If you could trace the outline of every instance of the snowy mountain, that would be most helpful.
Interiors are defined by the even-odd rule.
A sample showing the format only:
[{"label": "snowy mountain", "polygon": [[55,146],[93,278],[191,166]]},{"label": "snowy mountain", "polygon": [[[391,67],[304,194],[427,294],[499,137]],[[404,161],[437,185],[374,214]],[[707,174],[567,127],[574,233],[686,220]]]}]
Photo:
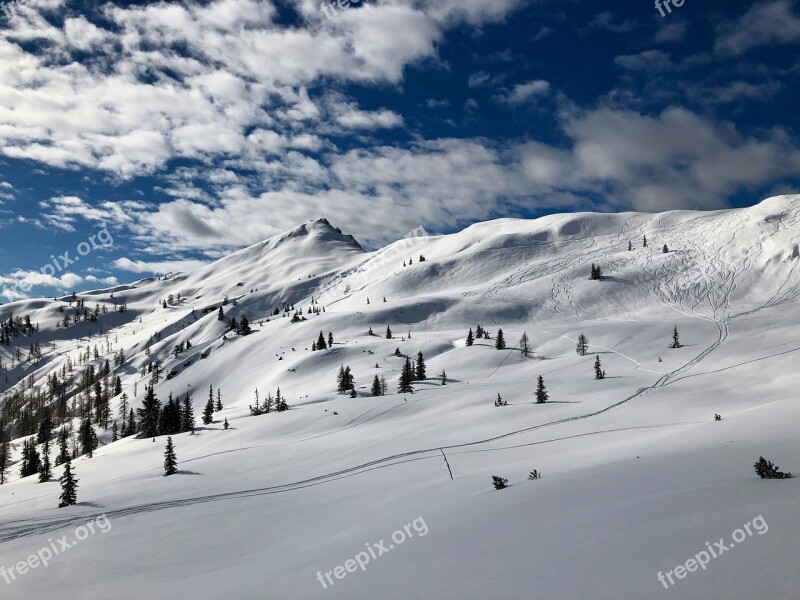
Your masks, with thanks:
[{"label": "snowy mountain", "polygon": [[[324,219],[315,220],[198,269],[54,300],[26,300],[0,306],[0,320],[14,332],[0,350],[3,375],[2,417],[13,435],[8,482],[0,487],[0,567],[12,567],[102,514],[110,524],[40,565],[0,575],[4,598],[50,597],[67,588],[80,598],[272,598],[599,599],[687,598],[796,599],[800,576],[792,558],[800,521],[798,479],[760,480],[752,465],[762,455],[789,470],[800,470],[797,436],[800,339],[800,196],[780,196],[743,210],[605,214],[579,213],[481,223],[449,236],[413,235],[372,253]],[[164,437],[112,439],[112,430],[92,422],[101,444],[93,454],[71,460],[79,484],[77,505],[58,508],[60,465],[49,483],[18,476],[24,442],[33,438],[46,406],[53,410],[53,458],[62,425],[78,437],[82,415],[95,400],[95,385],[81,389],[90,365],[100,381],[108,359],[110,420],[121,421],[115,377],[133,409],[141,408],[157,360],[162,374],[152,388],[158,399],[193,397],[196,429],[173,435],[179,472],[163,478]],[[423,353],[428,379],[413,382],[414,393],[396,393],[406,357],[414,361]],[[731,548],[699,569],[675,570],[723,537]],[[290,410],[252,416],[250,407],[280,388]],[[200,420],[210,385],[225,407],[205,426]],[[355,379],[355,394],[337,394],[337,373],[348,365]],[[491,337],[466,345],[467,332],[481,325]],[[534,391],[541,375],[550,402],[535,404]],[[244,316],[253,331],[246,336],[229,329]],[[387,382],[387,394],[372,396],[374,377]],[[575,353],[579,334],[588,337],[588,354]],[[508,478],[508,489],[494,490],[492,475]],[[523,332],[531,339],[529,357],[518,349]],[[603,270],[600,280],[589,279],[592,264]],[[735,531],[747,523],[748,535],[740,542]],[[311,350],[322,331],[326,349]],[[598,356],[606,378],[594,379]],[[508,347],[496,349],[499,328]],[[534,468],[543,478],[526,479]]]}]

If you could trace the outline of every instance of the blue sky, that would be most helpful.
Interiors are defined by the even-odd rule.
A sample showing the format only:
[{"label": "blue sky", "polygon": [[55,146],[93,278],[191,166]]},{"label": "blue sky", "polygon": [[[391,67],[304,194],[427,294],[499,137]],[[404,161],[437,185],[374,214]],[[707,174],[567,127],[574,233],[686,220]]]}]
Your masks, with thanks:
[{"label": "blue sky", "polygon": [[[0,10],[0,301],[92,288],[193,267],[321,215],[372,248],[382,245],[421,225],[429,232],[452,232],[477,221],[506,216],[532,217],[560,211],[708,209],[747,205],[800,188],[798,81],[800,74],[800,0],[717,3],[690,0],[662,14],[650,0],[606,4],[579,0],[366,0],[323,12],[319,1],[223,0],[207,2],[115,3],[20,0]],[[114,238],[110,248],[96,242]]]}]

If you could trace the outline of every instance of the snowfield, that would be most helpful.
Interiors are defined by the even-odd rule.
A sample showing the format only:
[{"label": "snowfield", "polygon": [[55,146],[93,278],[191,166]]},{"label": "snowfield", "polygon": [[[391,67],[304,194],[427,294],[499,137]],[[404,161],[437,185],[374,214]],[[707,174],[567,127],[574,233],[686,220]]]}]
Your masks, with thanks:
[{"label": "snowfield", "polygon": [[[38,387],[88,347],[100,347],[100,363],[123,348],[127,363],[117,371],[134,408],[140,406],[148,379],[139,370],[158,356],[173,377],[154,386],[159,399],[192,392],[197,431],[173,436],[180,473],[162,477],[165,438],[111,440],[111,432],[97,429],[102,444],[94,456],[72,461],[79,482],[77,506],[58,508],[60,466],[49,484],[17,476],[23,438],[16,438],[10,480],[0,490],[0,597],[228,599],[646,600],[653,599],[796,600],[800,595],[800,479],[759,480],[752,465],[762,455],[795,474],[800,472],[800,319],[800,196],[780,196],[745,210],[553,215],[534,220],[499,219],[450,235],[409,238],[372,253],[322,218],[194,271],[81,294],[88,309],[106,305],[110,311],[96,322],[57,328],[70,299],[21,301],[0,306],[0,320],[28,314],[41,331],[0,349],[6,370],[3,394],[21,389],[31,377]],[[428,380],[415,383],[413,395],[395,393],[405,356],[425,355]],[[280,387],[291,408],[285,412],[250,417],[249,405]],[[199,421],[210,385],[221,390],[224,408],[209,426]],[[720,540],[728,549],[699,568],[677,569]],[[351,366],[358,397],[336,394],[339,366]],[[72,544],[34,568],[28,558],[65,536]],[[12,362],[16,344],[25,351],[35,339],[43,343],[42,361]],[[225,332],[227,318],[247,316],[254,332],[244,337]],[[76,529],[105,514],[110,526],[76,541]],[[492,336],[465,348],[467,330],[481,324]],[[296,322],[272,311],[289,303],[302,310],[306,320]],[[389,382],[387,396],[371,397],[370,388],[376,374]],[[310,351],[320,331],[335,337],[332,349]],[[534,404],[537,377],[543,376],[551,402]],[[515,346],[526,331],[534,352],[526,359]],[[586,357],[574,351],[581,332],[590,340]],[[599,355],[608,377],[595,381],[593,365]],[[314,297],[326,308],[321,314],[305,314]],[[494,490],[492,475],[508,478],[509,488]],[[495,350],[497,329],[502,329],[509,348]],[[603,268],[603,280],[589,280],[591,263]],[[175,358],[172,349],[188,339],[193,347]],[[680,331],[681,348],[669,348],[674,325]],[[225,322],[216,318],[225,297]],[[162,339],[144,353],[154,333]],[[492,405],[499,393],[508,406]],[[533,468],[543,478],[527,480]]]}]

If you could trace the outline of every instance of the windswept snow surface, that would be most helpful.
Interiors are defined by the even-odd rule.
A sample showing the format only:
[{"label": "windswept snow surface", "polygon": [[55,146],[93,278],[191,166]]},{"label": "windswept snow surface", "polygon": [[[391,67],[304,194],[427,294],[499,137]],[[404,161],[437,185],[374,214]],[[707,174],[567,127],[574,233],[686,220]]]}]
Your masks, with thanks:
[{"label": "windswept snow surface", "polygon": [[[111,525],[7,583],[0,570],[1,598],[346,599],[531,599],[647,600],[651,598],[773,600],[799,598],[800,479],[761,481],[752,466],[761,454],[786,470],[799,472],[800,296],[800,196],[781,196],[747,209],[700,212],[553,215],[535,220],[500,219],[452,235],[407,239],[370,254],[323,219],[314,221],[198,270],[85,294],[87,308],[126,302],[129,310],[69,328],[55,328],[67,301],[31,300],[0,306],[0,318],[28,314],[41,326],[36,338],[47,343],[42,362],[11,368],[5,388],[33,376],[37,385],[88,344],[124,350],[129,363],[118,373],[137,407],[145,391],[139,368],[157,356],[178,375],[155,386],[158,398],[193,391],[197,433],[174,436],[180,473],[162,478],[164,438],[111,442],[107,431],[95,456],[72,462],[79,481],[78,506],[58,509],[59,484],[17,478],[0,488],[0,565],[8,569],[103,513]],[[417,383],[415,394],[394,394],[403,360],[394,349],[412,357],[424,352],[429,380]],[[657,578],[720,541],[731,549],[665,587]],[[226,317],[246,314],[255,325],[251,336],[226,338],[215,311],[227,294]],[[292,410],[251,418],[247,405],[280,387]],[[287,302],[306,309],[314,295],[327,309],[296,324],[270,312]],[[208,427],[198,423],[209,385],[221,388],[225,408]],[[335,376],[341,364],[352,366],[358,398],[336,395]],[[733,533],[760,516],[767,527],[733,544]],[[465,348],[466,331],[480,322],[493,336]],[[333,571],[369,548],[376,554],[361,569]],[[320,331],[334,333],[334,348],[318,353],[309,350]],[[537,376],[543,375],[552,402],[536,406],[533,395]],[[389,395],[371,398],[369,391],[374,374],[388,378]],[[536,353],[525,359],[513,346],[526,330]],[[578,356],[573,348],[580,332],[590,339],[590,355]],[[190,338],[193,348],[176,359],[170,353],[175,345]],[[599,354],[608,378],[596,382],[592,366]],[[510,348],[495,350],[494,337],[501,326]],[[157,331],[163,335],[147,358],[144,343]],[[508,478],[509,488],[495,492],[491,475]],[[589,281],[590,264],[603,267],[603,281]],[[172,293],[182,301],[164,310],[159,302]],[[684,346],[669,349],[674,324]],[[531,469],[542,471],[542,480],[526,480]],[[492,406],[499,392],[509,406]],[[13,347],[0,350],[8,366]],[[447,386],[433,377],[446,369]],[[396,338],[383,338],[389,324]]]}]

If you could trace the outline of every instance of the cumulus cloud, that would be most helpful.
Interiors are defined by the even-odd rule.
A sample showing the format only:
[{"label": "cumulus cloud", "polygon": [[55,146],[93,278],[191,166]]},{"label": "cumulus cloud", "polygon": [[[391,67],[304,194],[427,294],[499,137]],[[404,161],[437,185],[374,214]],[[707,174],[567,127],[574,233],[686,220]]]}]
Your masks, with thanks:
[{"label": "cumulus cloud", "polygon": [[771,44],[787,44],[800,42],[800,17],[793,12],[793,4],[791,0],[768,0],[756,4],[750,8],[739,18],[726,20],[719,25],[715,42],[715,50],[721,54],[737,56],[744,53],[753,48]]},{"label": "cumulus cloud", "polygon": [[512,105],[517,105],[522,104],[531,99],[539,96],[543,96],[549,93],[551,87],[549,82],[545,80],[532,80],[532,81],[514,86],[511,90],[507,90],[502,94],[495,97],[496,100],[502,101]]}]

